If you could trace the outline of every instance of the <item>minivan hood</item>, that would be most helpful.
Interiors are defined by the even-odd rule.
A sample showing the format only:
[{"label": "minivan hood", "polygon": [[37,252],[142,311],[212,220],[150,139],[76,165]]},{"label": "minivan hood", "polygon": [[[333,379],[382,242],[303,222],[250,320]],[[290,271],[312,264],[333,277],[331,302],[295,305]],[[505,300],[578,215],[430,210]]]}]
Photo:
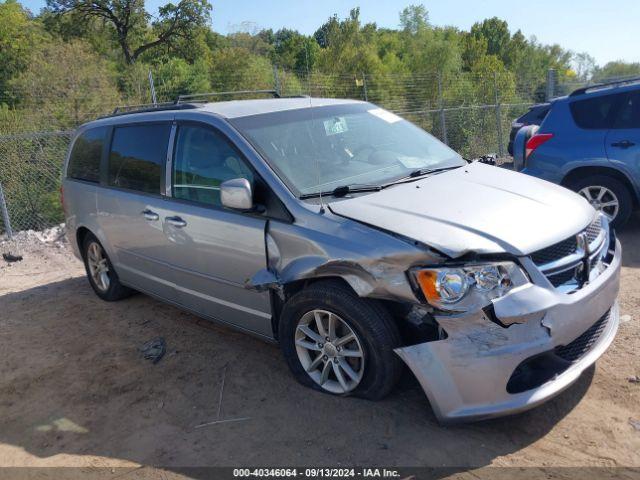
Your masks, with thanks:
[{"label": "minivan hood", "polygon": [[593,220],[596,211],[582,197],[562,187],[533,177],[496,167],[475,162],[459,168],[430,176],[420,180],[390,187],[382,191],[330,203],[330,209],[336,214],[419,241],[453,258],[472,252],[483,254],[508,252],[517,255],[526,255],[576,234]]}]

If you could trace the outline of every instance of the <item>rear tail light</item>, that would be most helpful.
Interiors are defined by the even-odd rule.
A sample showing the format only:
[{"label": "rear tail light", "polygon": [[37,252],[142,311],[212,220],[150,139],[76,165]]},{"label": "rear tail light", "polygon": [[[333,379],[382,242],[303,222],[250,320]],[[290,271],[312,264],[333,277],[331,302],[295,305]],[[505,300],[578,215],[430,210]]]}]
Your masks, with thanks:
[{"label": "rear tail light", "polygon": [[552,138],[553,138],[553,134],[549,133],[543,133],[541,134],[535,134],[527,141],[526,146],[525,158],[528,159],[531,154],[540,146],[545,143]]}]

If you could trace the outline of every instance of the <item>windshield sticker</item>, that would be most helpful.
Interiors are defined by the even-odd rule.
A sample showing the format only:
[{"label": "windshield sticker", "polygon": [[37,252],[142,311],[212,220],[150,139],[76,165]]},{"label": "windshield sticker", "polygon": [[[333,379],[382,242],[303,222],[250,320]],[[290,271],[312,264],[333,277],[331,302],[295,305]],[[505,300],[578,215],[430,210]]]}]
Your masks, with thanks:
[{"label": "windshield sticker", "polygon": [[402,118],[392,113],[382,109],[371,109],[373,110],[368,110],[368,114],[369,113],[389,123],[395,123],[402,120]]},{"label": "windshield sticker", "polygon": [[344,133],[344,132],[348,131],[348,128],[346,120],[344,117],[334,117],[334,118],[323,121],[326,134],[328,136]]}]

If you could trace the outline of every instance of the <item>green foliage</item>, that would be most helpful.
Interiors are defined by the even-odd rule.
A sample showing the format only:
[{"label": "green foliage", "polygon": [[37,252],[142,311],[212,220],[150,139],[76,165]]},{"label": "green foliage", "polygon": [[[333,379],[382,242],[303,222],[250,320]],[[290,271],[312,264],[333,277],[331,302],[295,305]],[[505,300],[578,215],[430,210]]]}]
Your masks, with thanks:
[{"label": "green foliage", "polygon": [[76,40],[68,43],[54,43],[46,44],[40,49],[33,52],[24,71],[11,81],[11,88],[20,95],[19,107],[36,122],[62,129],[74,126],[98,115],[103,114],[117,104],[120,96],[116,88],[110,65],[91,51],[85,43]]},{"label": "green foliage", "polygon": [[47,0],[47,6],[50,12],[58,16],[69,14],[75,14],[86,20],[99,19],[109,25],[127,63],[132,64],[143,54],[149,50],[164,46],[170,46],[179,39],[192,39],[197,30],[209,22],[211,7],[207,0],[181,0],[178,4],[168,3],[159,7],[158,16],[151,22],[151,15],[144,9],[144,2],[140,0]]},{"label": "green foliage", "polygon": [[612,78],[633,77],[640,76],[640,63],[627,63],[620,61],[616,61],[614,62],[610,62],[600,68],[595,68],[593,78],[595,82]]},{"label": "green foliage", "polygon": [[15,99],[6,95],[8,81],[26,68],[31,51],[44,41],[45,36],[38,24],[30,18],[27,11],[18,3],[14,0],[9,0],[4,3],[0,2],[0,103],[5,102],[10,103]]},{"label": "green foliage", "polygon": [[155,82],[157,95],[159,101],[170,101],[175,99],[181,94],[191,94],[211,91],[207,64],[201,60],[191,64],[180,58],[170,58],[156,66],[155,71]]},{"label": "green foliage", "polygon": [[494,17],[475,24],[471,27],[470,34],[477,39],[482,39],[486,40],[487,49],[486,53],[497,57],[504,61],[511,38],[507,22]]},{"label": "green foliage", "polygon": [[274,85],[273,70],[269,59],[255,54],[243,47],[226,47],[213,52],[210,67],[210,74],[211,84],[215,91],[226,91],[252,89],[271,89]]}]

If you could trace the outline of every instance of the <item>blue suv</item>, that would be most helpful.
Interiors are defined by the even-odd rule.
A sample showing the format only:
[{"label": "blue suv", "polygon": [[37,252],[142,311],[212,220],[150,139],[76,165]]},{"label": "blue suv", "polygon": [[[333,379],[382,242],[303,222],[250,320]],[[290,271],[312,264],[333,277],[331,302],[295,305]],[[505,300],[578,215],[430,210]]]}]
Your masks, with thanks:
[{"label": "blue suv", "polygon": [[621,82],[590,86],[575,91],[568,96],[553,100],[546,116],[540,125],[524,127],[518,133],[514,142],[514,169],[562,185],[575,191],[584,197],[596,208],[608,216],[614,227],[620,226],[626,222],[634,209],[638,207],[640,196],[640,78]]}]

